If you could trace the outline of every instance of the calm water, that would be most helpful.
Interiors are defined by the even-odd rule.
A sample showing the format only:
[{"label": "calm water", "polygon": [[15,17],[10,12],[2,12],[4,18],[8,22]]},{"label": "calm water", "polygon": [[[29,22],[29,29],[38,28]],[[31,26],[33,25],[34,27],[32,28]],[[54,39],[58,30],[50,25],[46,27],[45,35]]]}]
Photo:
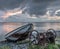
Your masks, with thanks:
[{"label": "calm water", "polygon": [[[26,23],[0,23],[0,40],[4,40],[4,35],[17,28],[25,24],[28,24]],[[41,31],[45,31],[49,29],[50,28],[52,28],[56,30],[60,30],[60,23],[33,23],[35,31],[36,30]],[[60,34],[59,32],[58,37]]]}]

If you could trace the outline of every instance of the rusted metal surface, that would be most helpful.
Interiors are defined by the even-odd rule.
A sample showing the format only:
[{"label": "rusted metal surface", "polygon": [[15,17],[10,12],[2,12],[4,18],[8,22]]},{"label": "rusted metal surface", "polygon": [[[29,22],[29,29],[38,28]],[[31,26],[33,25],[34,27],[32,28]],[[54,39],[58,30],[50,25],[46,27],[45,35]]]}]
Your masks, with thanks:
[{"label": "rusted metal surface", "polygon": [[[38,44],[43,46],[50,43],[53,44],[55,44],[56,33],[55,30],[51,29],[46,30],[48,31],[42,33],[38,33],[38,31],[34,31],[37,33],[36,36],[36,38],[33,34],[32,36],[33,30],[30,35],[30,40],[33,42],[31,44]],[[34,39],[32,41],[31,35]],[[37,43],[36,41],[37,39]],[[34,43],[34,42],[35,42],[36,43]]]}]

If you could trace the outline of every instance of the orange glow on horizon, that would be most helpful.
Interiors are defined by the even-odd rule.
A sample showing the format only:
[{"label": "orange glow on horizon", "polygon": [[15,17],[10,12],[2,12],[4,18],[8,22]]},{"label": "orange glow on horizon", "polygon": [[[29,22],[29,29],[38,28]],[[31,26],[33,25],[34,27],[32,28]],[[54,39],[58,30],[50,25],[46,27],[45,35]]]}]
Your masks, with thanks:
[{"label": "orange glow on horizon", "polygon": [[14,12],[7,12],[3,15],[5,16],[1,16],[5,19],[13,15],[20,14],[22,13],[22,10]]},{"label": "orange glow on horizon", "polygon": [[5,19],[11,16],[19,14],[23,14],[21,13],[28,7],[26,7],[22,9],[18,8],[14,8],[16,9],[6,11],[4,15],[2,17]]}]

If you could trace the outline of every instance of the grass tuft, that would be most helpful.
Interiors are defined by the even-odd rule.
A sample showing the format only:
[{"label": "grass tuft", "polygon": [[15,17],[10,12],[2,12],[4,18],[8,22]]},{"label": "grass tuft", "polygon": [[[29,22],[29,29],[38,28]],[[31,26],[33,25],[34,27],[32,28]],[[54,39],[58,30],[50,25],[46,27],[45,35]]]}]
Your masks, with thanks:
[{"label": "grass tuft", "polygon": [[8,46],[1,46],[0,49],[12,49]]},{"label": "grass tuft", "polygon": [[48,44],[46,47],[37,45],[32,45],[34,46],[30,45],[28,49],[59,49],[60,47],[60,45],[55,45],[57,44],[53,45],[55,44]]}]

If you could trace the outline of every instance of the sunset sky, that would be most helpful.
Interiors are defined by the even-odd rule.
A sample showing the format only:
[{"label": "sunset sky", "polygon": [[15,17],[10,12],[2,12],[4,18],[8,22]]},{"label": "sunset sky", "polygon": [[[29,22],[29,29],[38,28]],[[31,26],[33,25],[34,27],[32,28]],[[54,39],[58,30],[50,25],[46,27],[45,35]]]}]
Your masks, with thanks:
[{"label": "sunset sky", "polygon": [[[49,21],[54,22],[60,22],[60,0],[0,0],[0,22],[45,22],[48,20],[49,23]],[[27,21],[27,20],[28,20],[29,21]]]}]

